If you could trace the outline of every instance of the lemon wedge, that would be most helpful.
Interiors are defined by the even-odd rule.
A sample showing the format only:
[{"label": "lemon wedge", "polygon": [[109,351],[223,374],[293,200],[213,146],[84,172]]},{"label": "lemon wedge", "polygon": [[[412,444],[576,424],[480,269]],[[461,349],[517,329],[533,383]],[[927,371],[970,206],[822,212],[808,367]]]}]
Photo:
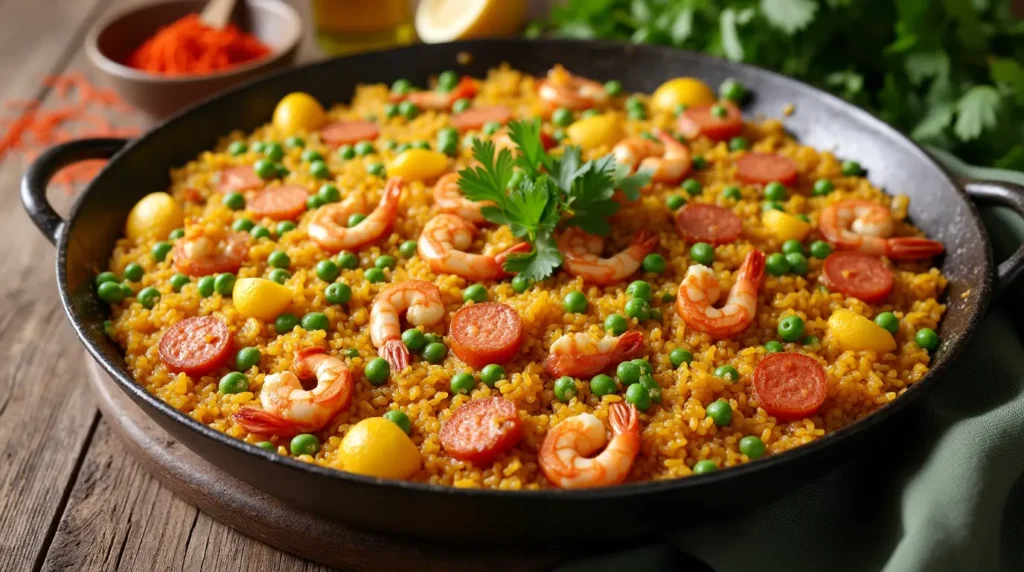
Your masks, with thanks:
[{"label": "lemon wedge", "polygon": [[415,22],[416,32],[424,43],[437,43],[463,39],[514,34],[522,27],[526,18],[526,0],[421,0],[416,11]]}]

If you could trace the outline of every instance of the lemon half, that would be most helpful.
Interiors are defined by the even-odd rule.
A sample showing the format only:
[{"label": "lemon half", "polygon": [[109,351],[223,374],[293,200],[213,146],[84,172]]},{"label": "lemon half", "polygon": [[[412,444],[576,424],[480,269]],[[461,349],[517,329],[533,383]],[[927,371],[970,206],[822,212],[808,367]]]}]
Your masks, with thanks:
[{"label": "lemon half", "polygon": [[526,17],[526,0],[420,0],[415,17],[415,28],[421,40],[427,43],[436,43],[464,39],[513,34],[524,25]]}]

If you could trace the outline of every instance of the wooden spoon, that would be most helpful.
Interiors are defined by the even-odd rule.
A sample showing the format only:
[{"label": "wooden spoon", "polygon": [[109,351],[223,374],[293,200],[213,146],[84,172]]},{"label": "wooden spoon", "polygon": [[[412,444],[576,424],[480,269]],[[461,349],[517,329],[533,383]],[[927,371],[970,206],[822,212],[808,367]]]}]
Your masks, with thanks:
[{"label": "wooden spoon", "polygon": [[237,0],[208,0],[200,15],[200,20],[207,26],[212,28],[223,29],[229,22]]}]

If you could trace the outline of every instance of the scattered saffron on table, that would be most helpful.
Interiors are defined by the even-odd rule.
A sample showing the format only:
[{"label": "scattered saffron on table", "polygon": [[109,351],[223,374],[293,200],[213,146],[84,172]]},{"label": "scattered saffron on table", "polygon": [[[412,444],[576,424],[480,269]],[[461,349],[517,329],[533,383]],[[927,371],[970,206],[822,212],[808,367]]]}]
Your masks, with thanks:
[{"label": "scattered saffron on table", "polygon": [[202,23],[197,14],[190,14],[161,29],[132,53],[126,63],[131,67],[162,75],[202,75],[230,68],[266,56],[271,50],[254,36],[244,33],[231,24],[222,29],[212,28]]}]

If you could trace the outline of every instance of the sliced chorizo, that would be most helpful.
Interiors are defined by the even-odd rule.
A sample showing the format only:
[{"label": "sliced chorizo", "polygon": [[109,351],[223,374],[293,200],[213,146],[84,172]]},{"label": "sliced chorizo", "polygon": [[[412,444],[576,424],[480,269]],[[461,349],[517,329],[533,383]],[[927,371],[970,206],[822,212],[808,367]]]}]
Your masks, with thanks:
[{"label": "sliced chorizo", "polygon": [[872,304],[880,302],[888,297],[894,286],[893,272],[878,258],[865,253],[853,251],[838,251],[829,255],[824,261],[821,280],[825,285],[834,290]]},{"label": "sliced chorizo", "polygon": [[827,381],[825,371],[816,360],[808,356],[792,352],[769,354],[756,366],[753,375],[753,387],[761,408],[782,422],[809,417],[819,410],[827,395]]},{"label": "sliced chorizo", "polygon": [[242,192],[261,188],[265,183],[255,172],[253,166],[235,166],[222,169],[219,173],[219,179],[217,183],[218,190],[225,193],[232,192]]},{"label": "sliced chorizo", "polygon": [[449,332],[452,339],[452,350],[459,359],[474,367],[482,367],[489,364],[503,364],[512,360],[518,352],[523,340],[522,320],[515,310],[504,304],[493,301],[466,306],[454,313]]},{"label": "sliced chorizo", "polygon": [[349,145],[364,141],[371,141],[377,138],[380,132],[378,127],[375,123],[364,120],[341,120],[331,122],[321,128],[320,135],[322,140],[326,143],[333,146]]},{"label": "sliced chorizo", "polygon": [[231,354],[232,341],[228,327],[222,320],[212,316],[186,318],[170,327],[161,338],[158,344],[158,351],[161,361],[172,371],[197,376],[212,372],[226,364]]},{"label": "sliced chorizo", "polygon": [[675,225],[678,233],[686,240],[692,242],[704,242],[714,245],[719,245],[732,242],[739,238],[742,233],[742,221],[737,215],[727,208],[709,204],[690,203],[683,207],[675,216]]},{"label": "sliced chorizo", "polygon": [[[683,112],[677,120],[677,130],[690,140],[703,135],[714,141],[726,140],[741,134],[743,130],[743,120],[739,109],[732,102],[725,101],[714,104],[691,106]],[[719,117],[714,114],[712,109],[720,105],[725,111],[724,116]]]},{"label": "sliced chorizo", "polygon": [[522,436],[522,423],[515,404],[500,396],[472,400],[457,409],[439,431],[439,437],[442,445],[447,453],[454,458],[480,465],[487,464],[503,452],[516,445]]},{"label": "sliced chorizo", "polygon": [[512,117],[512,111],[508,108],[504,106],[492,106],[488,107],[474,107],[460,113],[451,116],[450,121],[453,126],[460,131],[479,130],[487,123],[494,122],[501,124],[507,123]]},{"label": "sliced chorizo", "polygon": [[737,159],[736,164],[738,177],[745,182],[755,184],[767,184],[771,182],[778,182],[784,185],[790,185],[797,180],[798,172],[797,165],[789,158],[773,153],[746,153]]},{"label": "sliced chorizo", "polygon": [[258,217],[266,217],[276,220],[284,220],[295,219],[305,211],[309,194],[305,187],[297,185],[285,185],[267,188],[253,193],[248,197],[246,205],[248,210]]}]

